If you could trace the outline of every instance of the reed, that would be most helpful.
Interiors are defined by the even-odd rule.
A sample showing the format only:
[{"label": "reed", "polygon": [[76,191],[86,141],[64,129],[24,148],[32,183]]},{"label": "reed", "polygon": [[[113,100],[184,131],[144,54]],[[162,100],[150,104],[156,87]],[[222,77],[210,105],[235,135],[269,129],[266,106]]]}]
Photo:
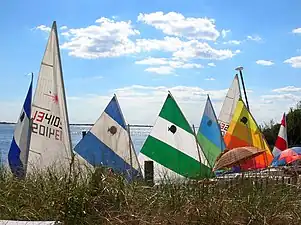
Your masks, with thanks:
[{"label": "reed", "polygon": [[13,178],[10,174],[3,171],[0,174],[0,219],[23,220],[57,220],[67,224],[204,224],[226,224],[301,224],[300,210],[301,206],[301,197],[300,186],[294,185],[268,183],[264,186],[247,179],[232,185],[205,181],[180,183],[169,180],[165,180],[159,185],[152,187],[146,186],[144,182],[138,181],[128,184],[121,176],[109,174],[105,169],[83,176],[64,174],[57,174],[50,170],[46,172],[38,172],[29,176],[23,180]]}]

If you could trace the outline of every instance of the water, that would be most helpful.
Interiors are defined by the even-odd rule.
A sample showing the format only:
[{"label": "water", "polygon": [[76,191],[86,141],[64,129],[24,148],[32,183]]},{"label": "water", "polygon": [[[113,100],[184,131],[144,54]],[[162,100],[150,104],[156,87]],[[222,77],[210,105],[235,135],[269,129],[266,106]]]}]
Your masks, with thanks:
[{"label": "water", "polygon": [[[7,155],[11,142],[13,136],[14,128],[15,125],[0,124],[0,156],[1,162],[6,163],[7,163]],[[150,132],[151,128],[147,127],[131,127],[130,129],[131,133],[131,137],[134,144],[135,149],[137,153],[139,152],[143,144],[147,137],[147,136]],[[92,127],[90,126],[70,126],[71,135],[71,139],[73,147],[81,140],[82,136],[82,131],[87,131]]]}]

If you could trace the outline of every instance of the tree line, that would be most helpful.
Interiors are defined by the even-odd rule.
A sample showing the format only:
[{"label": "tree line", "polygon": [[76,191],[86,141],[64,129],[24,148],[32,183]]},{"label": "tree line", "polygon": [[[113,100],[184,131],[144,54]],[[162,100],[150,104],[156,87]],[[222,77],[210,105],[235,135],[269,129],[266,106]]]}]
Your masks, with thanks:
[{"label": "tree line", "polygon": [[[287,130],[288,144],[289,147],[301,146],[301,102],[300,100],[295,107],[291,107],[286,117],[287,126]],[[261,127],[262,132],[264,135],[271,149],[273,148],[279,131],[280,125],[280,123],[276,123],[272,120],[268,122],[270,123],[264,123]]]}]

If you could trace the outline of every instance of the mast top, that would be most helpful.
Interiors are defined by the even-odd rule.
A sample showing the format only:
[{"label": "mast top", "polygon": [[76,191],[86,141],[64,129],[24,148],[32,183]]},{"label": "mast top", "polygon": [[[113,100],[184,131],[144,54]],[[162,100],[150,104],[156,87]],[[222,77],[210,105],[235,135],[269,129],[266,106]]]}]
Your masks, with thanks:
[{"label": "mast top", "polygon": [[240,67],[238,67],[234,70],[241,71],[244,69],[241,65]]},{"label": "mast top", "polygon": [[52,29],[56,29],[57,27],[56,21],[53,21],[52,25]]}]

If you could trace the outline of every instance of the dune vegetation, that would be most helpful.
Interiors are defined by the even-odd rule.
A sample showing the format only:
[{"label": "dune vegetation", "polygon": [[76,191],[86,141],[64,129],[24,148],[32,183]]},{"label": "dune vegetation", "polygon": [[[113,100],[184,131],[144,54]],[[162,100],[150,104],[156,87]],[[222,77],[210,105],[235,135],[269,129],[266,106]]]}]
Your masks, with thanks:
[{"label": "dune vegetation", "polygon": [[68,224],[209,224],[274,224],[301,224],[301,191],[298,185],[268,182],[255,182],[247,179],[237,182],[226,182],[203,181],[180,183],[173,183],[166,179],[162,184],[149,187],[142,181],[128,183],[120,176],[108,173],[103,169],[84,177],[75,174],[71,176],[67,173],[63,175],[59,175],[50,171],[32,174],[25,179],[17,179],[2,170],[0,178],[0,219],[5,220],[56,220]]}]

